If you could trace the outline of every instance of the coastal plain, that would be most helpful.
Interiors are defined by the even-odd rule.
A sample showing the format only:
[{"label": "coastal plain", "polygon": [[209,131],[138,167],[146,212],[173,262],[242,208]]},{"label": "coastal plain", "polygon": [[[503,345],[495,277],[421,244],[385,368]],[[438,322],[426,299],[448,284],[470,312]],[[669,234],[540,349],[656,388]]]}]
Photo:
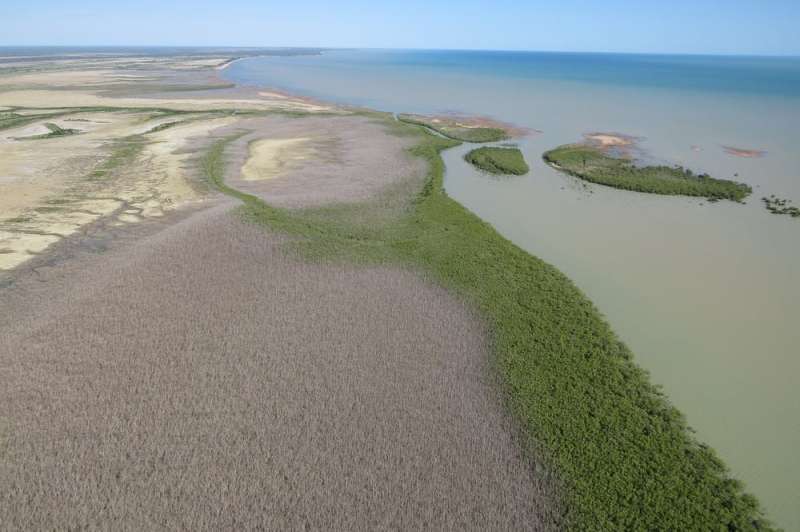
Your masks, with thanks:
[{"label": "coastal plain", "polygon": [[587,298],[559,271],[516,247],[444,193],[441,152],[460,143],[383,113],[352,110],[259,89],[232,86],[216,76],[234,57],[98,57],[15,64],[0,76],[3,220],[1,233],[0,320],[0,523],[11,528],[147,528],[532,529],[770,528],[758,506],[711,450],[692,436],[682,417],[653,385]]},{"label": "coastal plain", "polygon": [[[298,211],[377,199],[389,207],[388,218],[408,209],[409,192],[424,186],[427,165],[407,152],[414,139],[392,134],[383,121],[287,96],[222,87],[206,94],[217,61],[187,59],[162,62],[91,59],[89,71],[77,60],[64,70],[4,75],[0,97],[9,125],[2,130],[0,297],[0,522],[5,528],[277,528],[350,529],[401,528],[552,529],[559,520],[555,481],[544,466],[522,452],[514,423],[504,408],[489,368],[488,339],[484,321],[464,302],[417,273],[399,267],[309,263],[287,251],[290,237],[241,220],[234,201],[211,188],[204,172],[204,158],[211,144],[226,139],[225,174],[228,182],[269,202]],[[45,121],[80,130],[75,135],[36,139]],[[182,87],[203,83],[203,90],[162,92],[170,84]]]},{"label": "coastal plain", "polygon": [[[411,112],[437,119],[473,113],[542,133],[512,138],[533,170],[520,178],[492,179],[463,160],[475,146],[466,144],[443,151],[446,193],[525,251],[559,268],[588,296],[632,352],[637,363],[687,417],[697,439],[713,446],[749,491],[759,497],[779,527],[798,528],[793,449],[798,443],[795,385],[797,336],[787,316],[797,315],[798,275],[797,218],[768,212],[761,197],[798,201],[797,152],[792,146],[799,100],[780,96],[797,93],[796,59],[783,61],[714,58],[701,74],[736,72],[735,78],[713,75],[715,83],[698,91],[678,90],[701,76],[688,57],[669,57],[678,69],[656,77],[662,57],[577,54],[574,62],[546,53],[502,53],[487,59],[479,52],[450,52],[330,50],[314,58],[254,58],[233,63],[222,75],[234,83],[278,87],[327,100],[366,105],[399,114]],[[617,190],[565,174],[542,161],[542,154],[556,146],[579,142],[599,133],[608,144],[632,138],[637,164],[682,166],[698,173],[748,184],[754,193],[742,203]],[[724,151],[723,146],[763,150],[762,158],[737,157]],[[782,83],[764,85],[753,95],[750,81],[768,72]],[[719,97],[723,84],[734,90],[728,99]],[[473,279],[489,292],[485,276]],[[585,76],[594,81],[574,84],[575,78]]]}]

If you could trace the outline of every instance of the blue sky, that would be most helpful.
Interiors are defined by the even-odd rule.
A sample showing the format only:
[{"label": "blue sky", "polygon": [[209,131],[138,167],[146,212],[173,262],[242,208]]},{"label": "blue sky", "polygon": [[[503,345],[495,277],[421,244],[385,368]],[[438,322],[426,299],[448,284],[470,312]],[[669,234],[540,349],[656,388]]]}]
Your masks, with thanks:
[{"label": "blue sky", "polygon": [[0,0],[0,45],[197,45],[500,49],[531,50],[800,55],[800,0],[531,0],[409,0],[390,2],[359,0],[325,1],[315,0],[228,0],[223,2],[206,0]]}]

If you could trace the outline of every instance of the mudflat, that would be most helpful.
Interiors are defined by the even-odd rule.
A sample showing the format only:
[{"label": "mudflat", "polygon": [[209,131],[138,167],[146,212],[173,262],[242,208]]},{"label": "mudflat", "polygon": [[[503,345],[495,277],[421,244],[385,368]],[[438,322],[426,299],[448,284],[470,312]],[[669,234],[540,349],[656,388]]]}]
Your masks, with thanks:
[{"label": "mudflat", "polygon": [[[203,183],[201,155],[215,139],[232,138],[226,157],[227,181],[273,204],[297,210],[399,196],[423,184],[425,165],[407,152],[410,142],[369,117],[328,109],[323,117],[312,103],[223,88],[158,95],[164,84],[208,83],[208,71],[228,59],[166,62],[157,69],[145,59],[84,72],[78,62],[59,66],[72,72],[31,73],[15,83],[28,85],[0,93],[0,102],[16,112],[35,101],[69,112],[70,125],[85,132],[46,141],[53,158],[41,168],[34,166],[36,149],[22,150],[10,131],[0,148],[18,156],[0,193],[26,182],[36,193],[11,195],[11,235],[52,236],[38,248],[15,246],[0,285],[0,524],[17,529],[107,528],[270,529],[552,529],[558,524],[557,490],[548,470],[517,441],[518,428],[506,414],[491,366],[486,326],[465,303],[414,272],[398,267],[309,262],[287,252],[288,237],[242,220],[233,202]],[[259,142],[290,138],[311,139],[282,147],[283,165],[256,148]],[[51,85],[92,82],[103,88],[49,91]],[[247,180],[243,166],[269,175],[268,179]],[[99,99],[109,109],[72,108]],[[60,232],[51,228],[66,219],[72,224]],[[136,81],[129,70],[146,69]]]},{"label": "mudflat", "polygon": [[481,322],[453,297],[413,274],[397,269],[309,265],[286,257],[280,248],[281,238],[237,219],[226,203],[193,216],[107,256],[91,258],[67,274],[47,272],[5,291],[0,302],[6,310],[0,330],[3,459],[0,463],[0,521],[13,528],[109,527],[126,528],[326,528],[349,529],[402,528],[542,529],[549,521],[551,486],[522,458],[487,372],[486,340]]}]

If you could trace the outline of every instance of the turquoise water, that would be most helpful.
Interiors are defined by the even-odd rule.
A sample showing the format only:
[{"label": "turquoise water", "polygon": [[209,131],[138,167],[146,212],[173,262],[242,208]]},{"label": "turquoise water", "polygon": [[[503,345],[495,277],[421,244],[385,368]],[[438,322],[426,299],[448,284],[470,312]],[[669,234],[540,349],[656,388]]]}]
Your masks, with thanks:
[{"label": "turquoise water", "polygon": [[[377,51],[359,50],[355,51],[326,51],[322,57],[312,56],[295,57],[290,59],[270,58],[251,59],[228,74],[243,82],[269,83],[306,94],[329,98],[345,103],[373,103],[386,105],[396,99],[380,93],[340,92],[343,87],[337,84],[333,93],[326,86],[308,85],[309,76],[327,74],[326,84],[345,80],[356,81],[353,76],[365,75],[372,82],[380,76],[410,75],[415,77],[429,73],[445,76],[454,74],[486,76],[514,81],[546,80],[583,82],[619,86],[652,87],[752,94],[771,97],[780,96],[791,98],[800,98],[800,58],[715,56],[679,56],[657,55],[468,51],[403,51],[389,50]],[[436,103],[427,97],[409,97],[405,102],[424,106]]]},{"label": "turquoise water", "polygon": [[[445,152],[447,192],[523,248],[559,267],[589,295],[650,374],[684,413],[700,438],[714,446],[734,471],[763,502],[772,518],[787,530],[800,530],[800,458],[800,392],[796,384],[800,359],[800,220],[768,214],[759,198],[772,193],[800,204],[800,58],[783,58],[534,53],[352,50],[326,52],[320,56],[250,58],[232,64],[223,75],[238,83],[272,87],[325,100],[398,112],[482,114],[540,131],[518,140],[533,170],[526,177],[497,180],[481,175],[461,159],[468,145]],[[541,160],[542,152],[593,131],[619,132],[643,138],[641,145],[648,158],[750,183],[755,192],[746,205],[640,194],[585,184],[548,168]],[[724,146],[767,151],[764,158],[744,159],[725,153]]]}]

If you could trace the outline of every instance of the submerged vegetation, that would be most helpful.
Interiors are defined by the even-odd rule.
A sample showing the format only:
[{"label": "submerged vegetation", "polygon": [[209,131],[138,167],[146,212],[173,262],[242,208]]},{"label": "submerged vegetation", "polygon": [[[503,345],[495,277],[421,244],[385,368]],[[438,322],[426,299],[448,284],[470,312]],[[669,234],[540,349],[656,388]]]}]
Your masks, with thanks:
[{"label": "submerged vegetation", "polygon": [[518,148],[508,147],[482,147],[471,151],[465,155],[465,160],[482,170],[492,174],[503,175],[507,174],[516,175],[523,175],[529,172],[529,167],[524,158],[523,154]]},{"label": "submerged vegetation", "polygon": [[398,120],[410,124],[424,126],[450,139],[466,142],[480,143],[501,141],[509,138],[509,134],[504,129],[497,127],[491,127],[471,126],[459,124],[457,120],[425,117],[420,115],[400,114]]},{"label": "submerged vegetation", "polygon": [[666,195],[679,195],[704,197],[713,200],[725,199],[740,202],[752,192],[751,186],[733,181],[713,178],[706,174],[696,174],[688,169],[661,165],[655,166],[637,166],[630,159],[610,156],[597,147],[583,144],[563,145],[542,155],[544,160],[559,170],[590,182],[627,190]]},{"label": "submerged vegetation", "polygon": [[774,214],[781,215],[788,215],[794,218],[800,217],[800,208],[790,205],[792,200],[783,199],[779,198],[774,195],[761,198],[767,210]]},{"label": "submerged vegetation", "polygon": [[[696,441],[681,415],[649,381],[647,374],[634,363],[629,349],[616,336],[590,301],[557,269],[523,251],[444,193],[441,151],[459,144],[412,127],[387,123],[399,135],[420,135],[412,153],[430,163],[427,181],[406,212],[400,212],[379,225],[364,223],[363,217],[351,214],[364,208],[364,203],[324,209],[292,211],[269,206],[257,197],[231,188],[224,181],[226,138],[215,143],[202,161],[207,178],[220,190],[243,201],[242,214],[251,221],[293,235],[292,249],[310,260],[342,260],[350,262],[402,264],[427,274],[476,305],[491,330],[495,366],[505,385],[508,404],[522,425],[528,450],[544,456],[563,483],[567,525],[576,530],[769,530],[755,499],[743,492],[742,485],[732,477],[712,449]],[[375,201],[370,208],[381,209],[383,201]]]}]

